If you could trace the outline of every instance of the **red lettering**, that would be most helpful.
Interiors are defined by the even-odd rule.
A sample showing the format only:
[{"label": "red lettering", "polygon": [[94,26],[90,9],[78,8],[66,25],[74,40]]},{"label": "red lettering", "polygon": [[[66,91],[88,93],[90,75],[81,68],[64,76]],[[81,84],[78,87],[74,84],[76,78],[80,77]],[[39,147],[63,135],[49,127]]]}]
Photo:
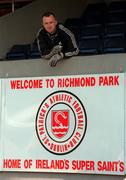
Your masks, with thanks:
[{"label": "red lettering", "polygon": [[14,89],[12,90],[17,89],[36,89],[44,87],[43,86],[43,82],[40,78],[39,80],[11,80],[10,83],[11,89]]},{"label": "red lettering", "polygon": [[118,86],[119,84],[119,76],[100,76],[99,79],[99,86]]},{"label": "red lettering", "polygon": [[92,87],[96,85],[96,81],[95,77],[77,77],[79,78],[75,77],[77,78],[59,78],[58,80],[58,84],[57,84],[59,88],[68,87],[89,87],[87,86]]},{"label": "red lettering", "polygon": [[9,169],[16,168],[17,169],[21,168],[21,160],[19,159],[4,159],[3,162],[3,168],[8,168]]},{"label": "red lettering", "polygon": [[116,171],[124,172],[124,163],[119,161],[105,161],[101,162],[103,161],[98,161],[97,166],[98,166],[97,170],[98,168],[98,171],[102,171],[102,172],[106,171],[113,172],[118,172]]},{"label": "red lettering", "polygon": [[85,161],[81,160],[79,161],[77,160],[73,160],[72,163],[72,169],[75,170],[80,170],[93,171],[95,170],[95,165],[94,161]]}]

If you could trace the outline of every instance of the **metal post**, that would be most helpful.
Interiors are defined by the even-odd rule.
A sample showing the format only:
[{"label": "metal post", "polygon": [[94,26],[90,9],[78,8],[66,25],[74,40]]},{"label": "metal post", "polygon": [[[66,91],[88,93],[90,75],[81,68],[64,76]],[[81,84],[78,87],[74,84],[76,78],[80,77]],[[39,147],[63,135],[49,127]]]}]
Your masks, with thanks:
[{"label": "metal post", "polygon": [[16,12],[15,11],[15,7],[14,0],[12,2],[12,13]]}]

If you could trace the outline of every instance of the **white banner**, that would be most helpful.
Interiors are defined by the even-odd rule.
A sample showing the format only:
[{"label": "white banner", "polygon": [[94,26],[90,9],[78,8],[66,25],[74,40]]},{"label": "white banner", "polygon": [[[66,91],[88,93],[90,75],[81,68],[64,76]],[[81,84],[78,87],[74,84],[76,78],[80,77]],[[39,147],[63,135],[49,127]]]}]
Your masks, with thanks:
[{"label": "white banner", "polygon": [[119,74],[84,75],[72,76],[40,77],[34,78],[6,79],[4,83],[6,84],[6,89],[4,101],[5,107],[4,111],[5,115],[3,119],[2,124],[4,134],[3,139],[3,156],[2,171],[19,171],[42,172],[58,172],[75,173],[108,174],[115,174],[122,175],[125,173],[124,158],[124,90],[124,74]]},{"label": "white banner", "polygon": [[0,80],[0,171],[2,171],[3,159],[3,133],[2,120],[4,119],[4,115],[3,110],[5,108],[1,108],[4,107],[3,100],[4,89],[1,78]]}]

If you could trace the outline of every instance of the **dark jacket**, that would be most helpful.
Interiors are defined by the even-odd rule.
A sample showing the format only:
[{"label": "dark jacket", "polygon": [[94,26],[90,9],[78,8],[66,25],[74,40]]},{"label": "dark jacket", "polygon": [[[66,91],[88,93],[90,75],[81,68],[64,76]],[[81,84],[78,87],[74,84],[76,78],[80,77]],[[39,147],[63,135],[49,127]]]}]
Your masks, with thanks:
[{"label": "dark jacket", "polygon": [[72,32],[63,26],[64,25],[58,24],[56,30],[55,34],[50,34],[43,28],[40,29],[37,35],[37,40],[38,48],[40,52],[42,57],[49,54],[53,48],[53,47],[57,45],[61,45],[62,47],[62,52],[65,58],[66,57],[70,57],[78,54],[79,52],[75,38]]}]

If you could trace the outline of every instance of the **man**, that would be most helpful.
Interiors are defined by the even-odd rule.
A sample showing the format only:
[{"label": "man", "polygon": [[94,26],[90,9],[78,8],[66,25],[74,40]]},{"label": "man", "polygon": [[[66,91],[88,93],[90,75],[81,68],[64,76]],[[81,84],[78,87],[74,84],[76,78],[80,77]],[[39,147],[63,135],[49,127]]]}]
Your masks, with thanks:
[{"label": "man", "polygon": [[79,52],[74,35],[66,28],[63,25],[59,24],[58,23],[55,16],[52,12],[46,12],[48,13],[44,13],[42,17],[42,26],[43,26],[38,33],[37,38],[37,42],[40,53],[42,58],[49,60],[49,65],[52,67],[56,66],[57,62],[65,58],[71,57],[77,55]]}]

